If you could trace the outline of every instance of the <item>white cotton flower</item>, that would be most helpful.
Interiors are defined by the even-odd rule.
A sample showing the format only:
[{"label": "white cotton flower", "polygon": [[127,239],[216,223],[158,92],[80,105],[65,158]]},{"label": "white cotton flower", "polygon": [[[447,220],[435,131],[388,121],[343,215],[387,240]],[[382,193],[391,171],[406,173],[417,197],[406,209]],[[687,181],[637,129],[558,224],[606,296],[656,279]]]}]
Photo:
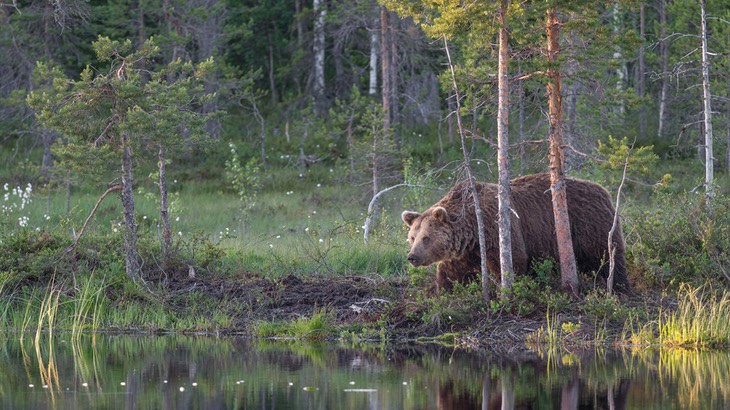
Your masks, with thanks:
[{"label": "white cotton flower", "polygon": [[323,243],[324,241],[321,237],[319,240],[319,243]]}]

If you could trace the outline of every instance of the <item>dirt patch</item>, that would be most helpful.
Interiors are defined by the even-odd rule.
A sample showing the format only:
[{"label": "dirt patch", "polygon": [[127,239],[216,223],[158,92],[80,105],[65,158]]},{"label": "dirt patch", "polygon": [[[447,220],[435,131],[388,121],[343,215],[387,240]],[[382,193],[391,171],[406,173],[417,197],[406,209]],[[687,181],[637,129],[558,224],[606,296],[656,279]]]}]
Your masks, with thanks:
[{"label": "dirt patch", "polygon": [[[164,290],[165,304],[179,315],[220,311],[232,319],[232,327],[221,332],[252,335],[255,323],[263,321],[289,322],[324,310],[329,313],[333,324],[343,327],[364,326],[378,331],[383,330],[395,341],[404,341],[436,337],[446,334],[454,334],[453,342],[460,347],[486,349],[514,354],[527,351],[525,341],[539,330],[548,328],[547,312],[536,312],[527,318],[504,312],[488,315],[484,312],[471,311],[459,322],[452,322],[449,312],[430,312],[435,307],[422,299],[436,289],[415,289],[407,278],[385,278],[373,276],[312,276],[306,277],[291,275],[273,279],[251,272],[242,272],[224,277],[205,274],[191,278],[181,273],[154,284]],[[597,329],[578,307],[583,302],[574,302],[575,306],[552,318],[551,327],[567,322],[581,324],[580,329],[564,341],[578,346],[589,343],[601,332],[601,337],[622,332],[623,322]],[[659,295],[639,293],[621,298],[626,308],[639,307],[646,309],[648,299],[657,299],[649,304],[657,307],[671,303]]]}]

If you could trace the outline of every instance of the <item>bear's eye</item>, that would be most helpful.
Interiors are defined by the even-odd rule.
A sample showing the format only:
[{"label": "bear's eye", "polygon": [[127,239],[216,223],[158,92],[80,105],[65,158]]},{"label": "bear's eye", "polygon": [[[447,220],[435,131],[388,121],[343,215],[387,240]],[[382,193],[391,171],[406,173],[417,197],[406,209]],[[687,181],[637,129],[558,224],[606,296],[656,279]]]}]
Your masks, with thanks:
[{"label": "bear's eye", "polygon": [[430,241],[430,237],[426,236],[425,235],[422,239],[422,241],[424,244],[428,244]]}]

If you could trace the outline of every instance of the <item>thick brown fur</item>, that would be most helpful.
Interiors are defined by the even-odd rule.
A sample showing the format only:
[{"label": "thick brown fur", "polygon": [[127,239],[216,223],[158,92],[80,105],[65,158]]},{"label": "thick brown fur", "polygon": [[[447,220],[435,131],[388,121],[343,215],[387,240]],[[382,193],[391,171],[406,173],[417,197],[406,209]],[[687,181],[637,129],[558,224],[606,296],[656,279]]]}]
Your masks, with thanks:
[{"label": "thick brown fur", "polygon": [[[415,266],[426,266],[438,262],[436,278],[437,286],[450,290],[454,281],[467,282],[474,279],[480,271],[479,241],[472,197],[466,183],[459,183],[443,199],[422,213],[405,211],[402,216],[404,221],[410,228],[408,239],[412,246],[407,259]],[[555,232],[549,174],[535,174],[511,180],[511,205],[513,210],[511,219],[513,267],[516,275],[525,275],[533,261],[551,258],[557,262],[559,258]],[[608,276],[608,235],[612,226],[615,212],[610,195],[603,187],[593,182],[566,177],[568,207],[574,251],[578,269],[582,272],[598,272],[603,279]],[[477,190],[484,216],[486,243],[487,268],[493,274],[500,274],[499,245],[497,218],[497,185],[488,183],[477,183]],[[620,223],[613,235],[615,254],[614,285],[618,291],[629,291],[625,259],[625,246]]]}]

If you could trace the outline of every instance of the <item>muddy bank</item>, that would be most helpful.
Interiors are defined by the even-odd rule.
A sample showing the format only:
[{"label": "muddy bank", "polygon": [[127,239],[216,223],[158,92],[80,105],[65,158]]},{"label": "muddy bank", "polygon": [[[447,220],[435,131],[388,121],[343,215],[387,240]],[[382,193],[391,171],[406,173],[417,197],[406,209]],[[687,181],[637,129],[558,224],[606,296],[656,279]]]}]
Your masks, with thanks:
[{"label": "muddy bank", "polygon": [[[290,275],[275,279],[267,278],[252,272],[241,272],[235,275],[223,277],[202,275],[198,277],[170,276],[153,284],[165,290],[163,297],[166,305],[178,315],[185,315],[198,306],[191,306],[186,295],[195,292],[209,299],[211,308],[232,318],[232,325],[220,332],[254,336],[256,324],[262,322],[290,322],[326,310],[333,325],[340,329],[351,331],[362,329],[381,332],[394,342],[409,342],[416,341],[452,343],[457,347],[515,353],[529,350],[526,343],[545,337],[546,329],[566,323],[577,327],[561,343],[579,348],[593,343],[598,336],[602,343],[617,344],[624,325],[623,321],[602,320],[600,324],[580,310],[581,301],[573,302],[558,314],[549,314],[544,310],[537,310],[524,317],[513,313],[473,307],[475,296],[469,301],[456,300],[464,295],[439,295],[434,287],[426,289],[413,285],[407,277],[384,278],[379,276],[314,276],[306,277]],[[636,293],[630,297],[622,296],[621,303],[628,309],[651,306],[670,305],[672,301],[644,293]]]}]

